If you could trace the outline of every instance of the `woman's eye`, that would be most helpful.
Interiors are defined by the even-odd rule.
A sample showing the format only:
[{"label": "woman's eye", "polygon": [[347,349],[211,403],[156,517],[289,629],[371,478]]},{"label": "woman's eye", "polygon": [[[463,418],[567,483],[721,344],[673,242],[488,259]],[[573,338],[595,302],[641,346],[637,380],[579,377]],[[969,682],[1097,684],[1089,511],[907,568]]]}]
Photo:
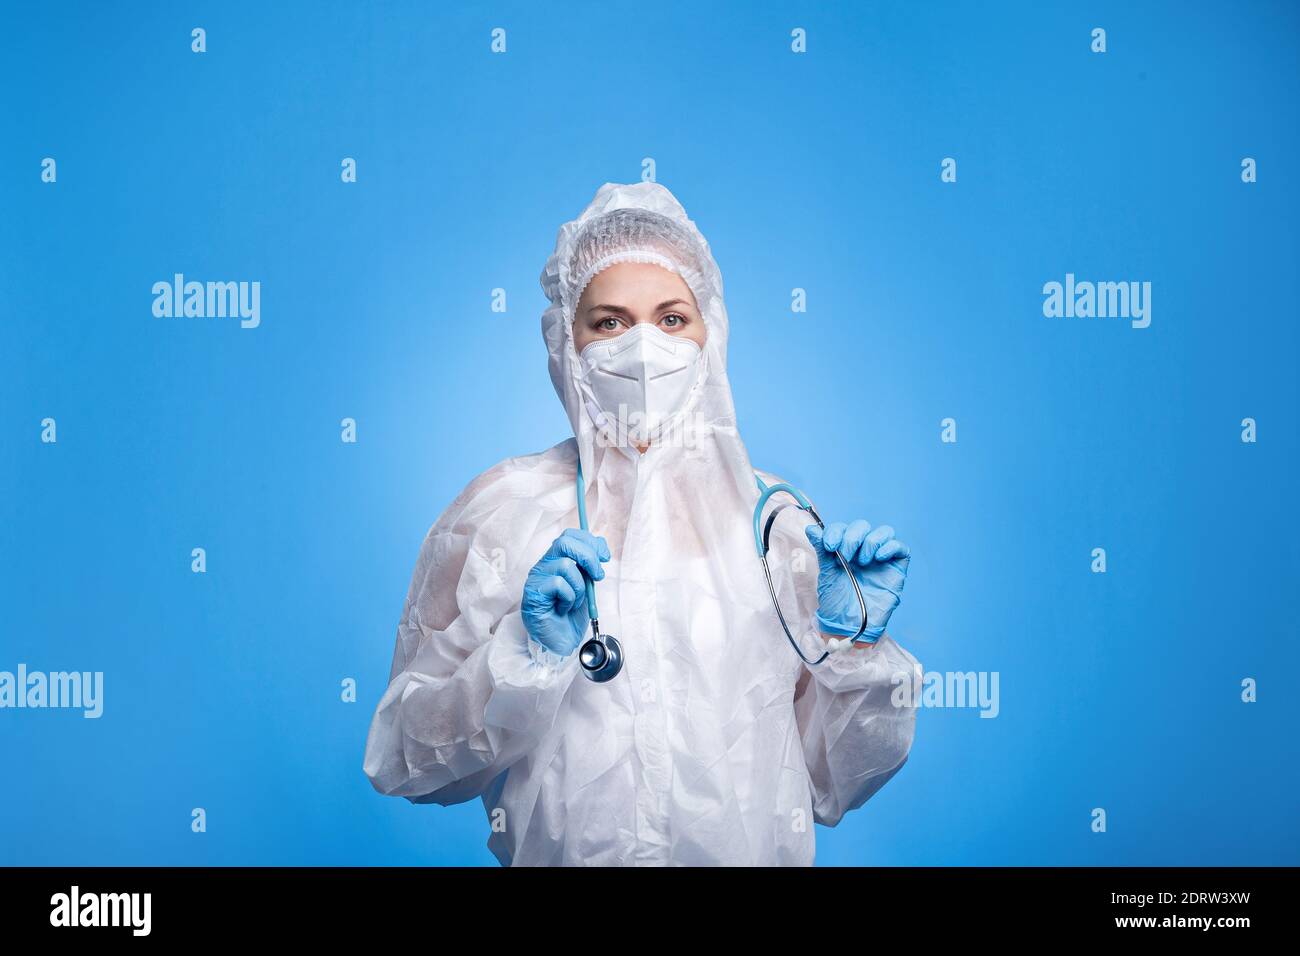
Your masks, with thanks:
[{"label": "woman's eye", "polygon": [[685,318],[677,314],[670,314],[663,317],[661,321],[667,328],[678,328],[685,324]]},{"label": "woman's eye", "polygon": [[602,331],[616,331],[619,326],[618,320],[612,317],[608,317],[599,321],[597,328]]}]

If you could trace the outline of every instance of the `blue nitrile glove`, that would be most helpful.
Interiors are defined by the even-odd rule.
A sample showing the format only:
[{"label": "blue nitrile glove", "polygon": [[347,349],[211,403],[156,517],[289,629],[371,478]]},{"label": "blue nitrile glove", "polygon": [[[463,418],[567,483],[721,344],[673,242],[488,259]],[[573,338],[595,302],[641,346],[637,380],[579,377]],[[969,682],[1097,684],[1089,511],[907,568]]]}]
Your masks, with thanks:
[{"label": "blue nitrile glove", "polygon": [[610,560],[611,554],[606,540],[579,529],[566,529],[552,544],[546,553],[530,571],[526,579],[521,604],[521,615],[529,636],[548,650],[565,658],[577,648],[588,628],[589,622],[583,571],[595,581],[602,580],[605,575],[601,562]]},{"label": "blue nitrile glove", "polygon": [[887,525],[874,529],[864,519],[848,523],[829,523],[824,531],[815,524],[808,526],[806,533],[818,556],[819,566],[817,619],[822,632],[851,638],[861,626],[861,611],[852,584],[834,554],[837,550],[852,570],[866,603],[869,626],[860,639],[875,642],[884,632],[890,616],[899,603],[910,559],[909,548],[893,537],[895,531]]}]

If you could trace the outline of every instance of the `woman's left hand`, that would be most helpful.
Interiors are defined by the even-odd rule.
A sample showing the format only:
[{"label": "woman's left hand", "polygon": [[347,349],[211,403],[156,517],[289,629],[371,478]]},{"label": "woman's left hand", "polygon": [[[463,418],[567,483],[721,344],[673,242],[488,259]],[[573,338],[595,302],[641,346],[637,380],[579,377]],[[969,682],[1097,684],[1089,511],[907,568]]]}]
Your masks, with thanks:
[{"label": "woman's left hand", "polygon": [[819,603],[818,614],[820,627],[826,633],[846,637],[855,635],[861,625],[861,611],[853,586],[835,554],[839,553],[850,568],[859,585],[866,605],[869,626],[859,639],[875,641],[884,633],[888,620],[899,603],[910,560],[910,549],[894,537],[894,529],[886,524],[875,529],[864,519],[847,523],[828,523],[824,531],[815,524],[808,526],[806,533],[817,554],[819,563],[818,593]]}]

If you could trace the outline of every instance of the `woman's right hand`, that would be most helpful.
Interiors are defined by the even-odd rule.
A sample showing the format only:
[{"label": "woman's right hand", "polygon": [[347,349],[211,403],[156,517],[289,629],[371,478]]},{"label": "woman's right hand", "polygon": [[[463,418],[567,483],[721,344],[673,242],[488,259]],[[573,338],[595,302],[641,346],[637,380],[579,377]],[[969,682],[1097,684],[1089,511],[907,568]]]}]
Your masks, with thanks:
[{"label": "woman's right hand", "polygon": [[605,573],[601,563],[610,559],[611,555],[606,539],[578,529],[566,529],[552,544],[546,553],[529,572],[525,583],[521,605],[521,615],[528,633],[539,645],[565,658],[577,648],[587,630],[589,621],[583,572],[596,582],[604,578]]}]

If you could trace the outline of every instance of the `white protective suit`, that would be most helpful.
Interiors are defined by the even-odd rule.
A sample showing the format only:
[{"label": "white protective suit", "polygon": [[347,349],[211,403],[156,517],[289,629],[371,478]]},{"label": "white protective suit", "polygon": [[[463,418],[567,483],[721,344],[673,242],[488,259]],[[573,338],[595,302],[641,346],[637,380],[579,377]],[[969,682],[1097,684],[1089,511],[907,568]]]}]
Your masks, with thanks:
[{"label": "white protective suit", "polygon": [[[453,804],[481,796],[493,827],[488,846],[504,865],[812,864],[815,822],[832,826],[886,783],[908,758],[916,710],[893,703],[895,686],[921,677],[919,663],[886,634],[874,645],[836,653],[819,666],[806,666],[791,649],[775,615],[753,541],[752,514],[759,490],[737,426],[725,365],[728,326],[720,274],[705,241],[671,193],[657,183],[605,184],[579,218],[563,225],[541,281],[551,304],[541,319],[552,379],[576,435],[540,454],[505,459],[472,481],[430,529],[420,552],[400,622],[390,681],[370,727],[363,767],[377,790],[421,803]],[[695,424],[690,448],[652,445],[646,453],[598,442],[571,334],[574,306],[591,273],[618,261],[658,262],[674,268],[692,287],[706,325],[705,364],[683,410]],[[605,685],[584,679],[575,653],[563,660],[529,639],[519,612],[525,576],[563,529],[578,527],[574,470],[580,453],[587,482],[590,529],[606,538],[613,554],[596,589],[602,630],[620,638],[627,659],[622,673]],[[822,648],[814,627],[818,564],[802,531],[807,516],[791,508],[778,519],[771,561],[786,612],[810,658]],[[601,215],[620,208],[649,211],[619,233],[600,229]]]}]

